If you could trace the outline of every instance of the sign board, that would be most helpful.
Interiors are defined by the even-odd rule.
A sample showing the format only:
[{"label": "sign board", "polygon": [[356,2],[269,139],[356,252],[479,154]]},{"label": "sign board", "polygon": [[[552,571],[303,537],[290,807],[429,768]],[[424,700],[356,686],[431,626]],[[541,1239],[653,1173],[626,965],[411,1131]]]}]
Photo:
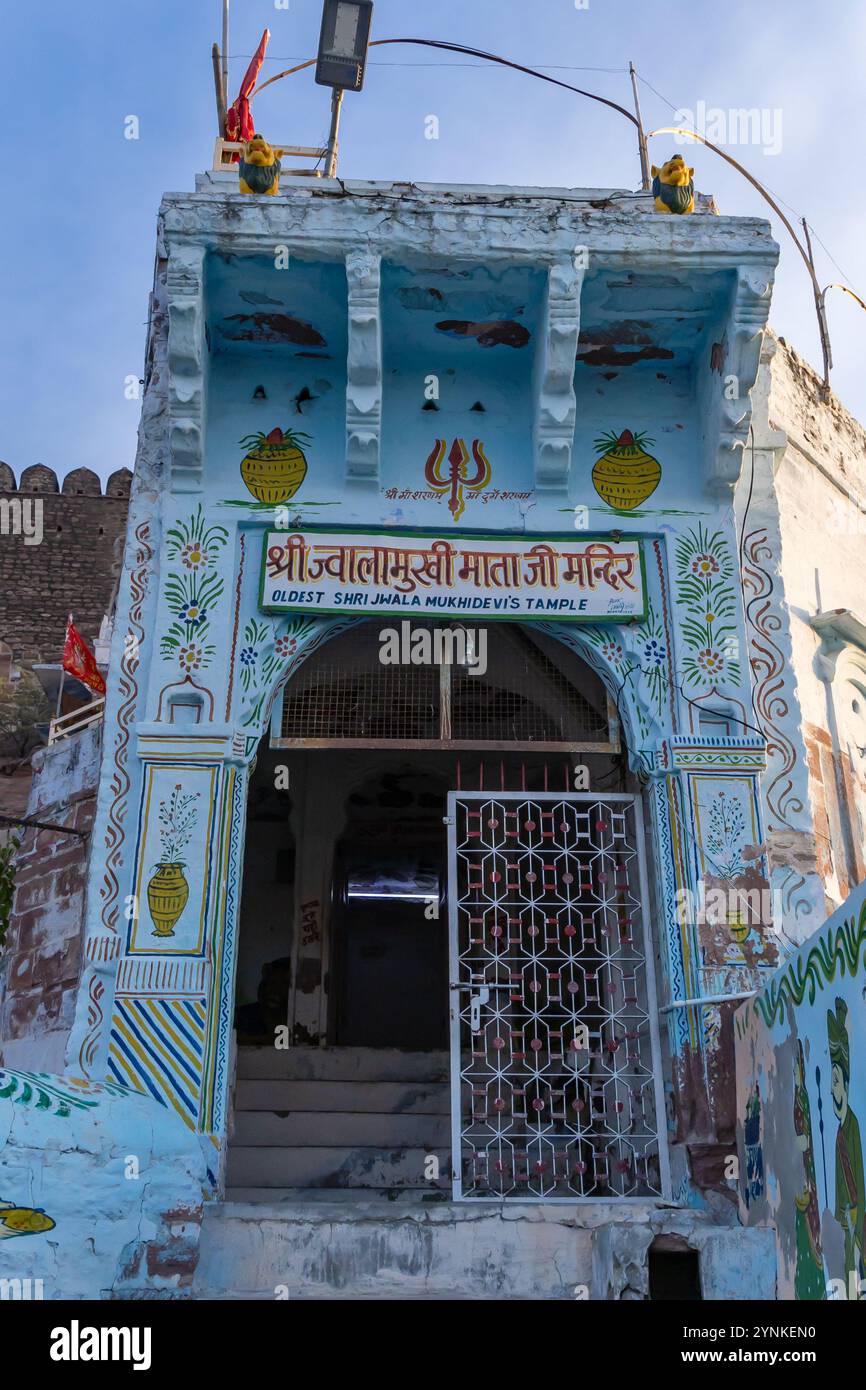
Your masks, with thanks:
[{"label": "sign board", "polygon": [[292,531],[271,531],[265,534],[260,603],[269,612],[342,613],[488,619],[603,622],[640,620],[646,616],[646,590],[640,542],[582,535],[527,536],[462,533],[451,539],[439,532],[398,532],[309,527]]}]

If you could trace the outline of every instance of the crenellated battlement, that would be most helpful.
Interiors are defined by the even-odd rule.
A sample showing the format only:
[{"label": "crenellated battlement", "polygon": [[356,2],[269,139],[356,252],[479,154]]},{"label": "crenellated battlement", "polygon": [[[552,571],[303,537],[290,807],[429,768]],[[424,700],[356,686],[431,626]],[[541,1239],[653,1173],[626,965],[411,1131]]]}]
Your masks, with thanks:
[{"label": "crenellated battlement", "polygon": [[131,471],[126,468],[115,470],[107,479],[104,489],[101,480],[95,472],[85,467],[74,469],[59,478],[54,470],[41,463],[28,466],[22,472],[18,481],[9,464],[0,461],[0,496],[10,493],[41,495],[59,494],[92,497],[119,498],[129,499],[132,477]]}]

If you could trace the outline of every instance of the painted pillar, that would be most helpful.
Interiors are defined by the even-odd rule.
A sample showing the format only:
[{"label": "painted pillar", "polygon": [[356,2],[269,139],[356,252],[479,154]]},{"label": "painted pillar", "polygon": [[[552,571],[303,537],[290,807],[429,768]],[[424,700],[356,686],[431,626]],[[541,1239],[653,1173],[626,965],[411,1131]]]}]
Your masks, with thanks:
[{"label": "painted pillar", "polygon": [[[234,995],[235,939],[245,817],[246,768],[221,757],[223,739],[205,732],[142,734],[139,740],[142,771],[137,840],[125,937],[118,965],[109,1032],[108,1071],[115,1080],[149,1093],[181,1115],[188,1124],[206,1134],[224,1133]],[[183,832],[188,826],[192,853],[160,833],[171,819]]]}]

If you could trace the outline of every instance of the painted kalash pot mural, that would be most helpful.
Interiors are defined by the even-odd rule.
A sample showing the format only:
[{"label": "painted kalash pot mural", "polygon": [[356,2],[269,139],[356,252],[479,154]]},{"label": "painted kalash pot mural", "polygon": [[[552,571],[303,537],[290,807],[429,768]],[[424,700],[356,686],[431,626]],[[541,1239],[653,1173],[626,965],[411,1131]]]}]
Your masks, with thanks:
[{"label": "painted kalash pot mural", "polygon": [[[426,1269],[424,1292],[490,1275],[479,1296],[573,1297],[615,1223],[642,1269],[659,1234],[706,1253],[705,1296],[773,1297],[776,1261],[770,1232],[740,1226],[727,1164],[735,1145],[732,1009],[779,965],[780,927],[794,933],[802,911],[765,848],[767,743],[753,713],[735,508],[777,253],[764,221],[718,216],[699,194],[689,217],[655,216],[652,195],[374,184],[283,177],[278,189],[245,195],[227,169],[200,177],[195,193],[167,195],[161,207],[140,442],[117,612],[87,896],[85,963],[65,1066],[87,1108],[39,1109],[15,1080],[10,1107],[33,1121],[33,1144],[73,1150],[32,1192],[15,1166],[2,1195],[45,1205],[60,1283],[69,1289],[254,1290],[274,1285],[266,1254],[287,1221],[319,1222],[309,1191],[399,1198],[409,1219],[396,1229],[383,1202],[382,1257],[368,1288],[386,1295],[397,1269]],[[857,1091],[866,1068],[832,999],[832,1040],[817,1094],[809,1046],[788,1059],[783,1110],[796,1136],[798,1279],[811,1290],[829,1243],[823,1209],[839,1214],[839,1268],[861,1262],[863,1210]],[[768,1195],[766,1086],[751,1087],[743,1181],[750,1211]],[[92,1257],[72,1206],[82,1182],[130,1216]],[[258,1203],[271,1214],[255,1258],[231,1215]],[[330,1237],[349,1251],[359,1229],[347,1200]],[[83,1177],[79,1129],[104,1157]],[[478,1204],[470,1253],[460,1203]],[[138,1155],[142,1183],[122,1180],[127,1155]],[[410,1254],[419,1239],[433,1241],[430,1260]]]}]

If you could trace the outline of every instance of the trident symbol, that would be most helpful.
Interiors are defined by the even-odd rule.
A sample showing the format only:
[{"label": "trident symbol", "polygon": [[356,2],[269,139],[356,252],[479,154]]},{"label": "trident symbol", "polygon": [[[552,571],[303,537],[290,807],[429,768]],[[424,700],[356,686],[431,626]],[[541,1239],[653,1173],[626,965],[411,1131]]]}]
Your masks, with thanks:
[{"label": "trident symbol", "polygon": [[470,477],[468,472],[469,454],[462,438],[455,438],[448,456],[447,471],[443,477],[442,465],[445,458],[446,440],[438,439],[427,461],[425,468],[425,479],[433,490],[442,494],[449,493],[448,507],[452,514],[453,522],[457,522],[465,509],[464,487],[477,494],[490,482],[491,468],[480,440],[472,440],[472,454],[476,467],[474,475]]}]

